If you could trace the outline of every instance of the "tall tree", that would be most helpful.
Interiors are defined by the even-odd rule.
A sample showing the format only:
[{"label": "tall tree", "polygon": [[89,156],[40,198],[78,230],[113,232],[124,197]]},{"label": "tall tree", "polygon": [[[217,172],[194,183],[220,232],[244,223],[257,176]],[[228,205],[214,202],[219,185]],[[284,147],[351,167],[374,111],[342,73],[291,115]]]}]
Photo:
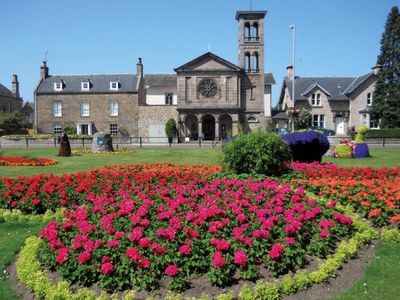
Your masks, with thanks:
[{"label": "tall tree", "polygon": [[400,15],[398,6],[394,6],[388,16],[385,27],[385,30],[382,36],[381,43],[381,51],[378,57],[377,63],[382,66],[382,70],[378,73],[377,78],[371,111],[372,118],[376,120],[380,120],[380,128],[400,128]]}]

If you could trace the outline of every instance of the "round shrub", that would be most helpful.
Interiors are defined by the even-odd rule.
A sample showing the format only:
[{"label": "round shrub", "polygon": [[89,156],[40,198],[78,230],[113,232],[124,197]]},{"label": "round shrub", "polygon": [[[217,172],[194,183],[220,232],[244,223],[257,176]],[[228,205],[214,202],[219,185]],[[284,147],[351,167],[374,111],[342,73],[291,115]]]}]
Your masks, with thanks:
[{"label": "round shrub", "polygon": [[295,132],[287,134],[282,136],[282,139],[286,142],[289,147],[291,151],[292,155],[294,161],[306,162],[321,161],[322,157],[328,150],[330,146],[328,139],[325,135],[315,131],[305,131],[301,132]]},{"label": "round shrub", "polygon": [[222,150],[223,157],[222,160],[222,164],[226,170],[239,174],[245,173],[250,174],[276,175],[281,173],[284,169],[284,165],[283,163],[291,158],[290,151],[287,145],[282,141],[278,135],[259,132],[253,132],[246,135],[241,135],[235,139],[227,143]]},{"label": "round shrub", "polygon": [[364,158],[369,157],[369,151],[368,144],[366,143],[356,143],[355,145],[354,152],[353,154],[354,158]]}]

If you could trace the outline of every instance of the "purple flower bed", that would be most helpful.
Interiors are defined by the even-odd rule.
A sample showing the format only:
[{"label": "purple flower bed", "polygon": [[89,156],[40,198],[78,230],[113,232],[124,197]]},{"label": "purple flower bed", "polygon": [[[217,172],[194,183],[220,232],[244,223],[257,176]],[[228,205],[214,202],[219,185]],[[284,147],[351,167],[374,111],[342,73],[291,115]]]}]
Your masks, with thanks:
[{"label": "purple flower bed", "polygon": [[369,157],[369,151],[368,144],[366,143],[357,143],[356,142],[355,147],[353,154],[353,157],[356,158],[362,158]]},{"label": "purple flower bed", "polygon": [[321,161],[322,157],[328,150],[330,145],[327,137],[319,132],[313,131],[306,131],[302,132],[295,132],[284,135],[281,137],[288,145],[291,150],[293,159],[295,161],[306,162]]}]

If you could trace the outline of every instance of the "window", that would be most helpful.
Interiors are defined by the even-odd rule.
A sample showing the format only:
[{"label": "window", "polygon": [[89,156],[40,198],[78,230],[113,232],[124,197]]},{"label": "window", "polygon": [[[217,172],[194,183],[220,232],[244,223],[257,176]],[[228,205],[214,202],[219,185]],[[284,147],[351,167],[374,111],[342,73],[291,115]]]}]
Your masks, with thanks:
[{"label": "window", "polygon": [[80,107],[81,111],[81,116],[84,117],[88,117],[90,113],[90,107],[88,102],[82,102]]},{"label": "window", "polygon": [[259,39],[259,27],[257,23],[254,23],[253,26],[253,39],[254,41],[258,41]]},{"label": "window", "polygon": [[116,124],[110,124],[110,134],[113,135],[117,135],[118,133],[118,125]]},{"label": "window", "polygon": [[63,83],[61,82],[55,82],[54,85],[54,90],[57,91],[61,91],[63,88]]},{"label": "window", "polygon": [[53,117],[62,117],[62,102],[60,101],[54,101],[53,104]]},{"label": "window", "polygon": [[379,129],[379,122],[375,120],[370,120],[369,124],[369,128],[372,129]]},{"label": "window", "polygon": [[245,56],[245,70],[246,72],[250,72],[251,58],[249,53],[246,53]]},{"label": "window", "polygon": [[312,94],[311,105],[314,106],[321,106],[321,101],[320,97],[321,99],[320,95],[321,96],[318,92],[318,94]]},{"label": "window", "polygon": [[370,106],[372,105],[372,93],[368,93],[367,96],[367,105]]},{"label": "window", "polygon": [[116,101],[111,101],[110,100],[109,105],[110,116],[118,116],[118,102]]},{"label": "window", "polygon": [[165,93],[165,104],[168,105],[172,105],[173,103],[173,93]]},{"label": "window", "polygon": [[110,90],[118,90],[119,88],[119,82],[115,81],[117,82],[110,82]]},{"label": "window", "polygon": [[89,90],[90,88],[90,82],[88,81],[83,81],[85,82],[81,82],[81,90]]},{"label": "window", "polygon": [[61,126],[59,125],[55,125],[53,130],[54,134],[56,134],[61,135],[63,132],[63,130]]},{"label": "window", "polygon": [[253,72],[258,73],[259,71],[259,64],[258,53],[255,52],[253,55]]},{"label": "window", "polygon": [[312,126],[320,127],[323,128],[325,127],[324,116],[325,115],[313,115],[312,118]]},{"label": "window", "polygon": [[244,37],[245,41],[250,41],[251,37],[250,38],[251,34],[250,25],[249,23],[246,23],[244,27]]}]

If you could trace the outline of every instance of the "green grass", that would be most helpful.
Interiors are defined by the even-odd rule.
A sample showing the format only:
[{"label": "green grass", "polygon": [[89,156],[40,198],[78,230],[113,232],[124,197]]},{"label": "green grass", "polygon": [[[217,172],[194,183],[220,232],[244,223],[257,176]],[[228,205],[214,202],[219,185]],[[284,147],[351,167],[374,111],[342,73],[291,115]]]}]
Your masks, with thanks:
[{"label": "green grass", "polygon": [[366,158],[354,159],[337,158],[329,157],[324,157],[322,162],[330,162],[337,165],[345,167],[374,167],[378,168],[385,167],[395,167],[400,166],[400,148],[370,148],[370,153],[371,157]]},{"label": "green grass", "polygon": [[335,300],[368,299],[399,299],[400,295],[400,254],[399,256],[400,248],[400,243],[385,243],[378,246],[376,250],[375,257],[367,266],[364,275],[356,281],[356,283],[349,289],[334,298]]},{"label": "green grass", "polygon": [[57,148],[5,148],[1,149],[5,156],[22,156],[34,158],[41,157],[56,159],[58,163],[50,166],[38,167],[23,166],[19,167],[7,166],[0,166],[0,177],[30,176],[35,174],[44,173],[52,173],[58,175],[65,173],[70,173],[74,172],[94,169],[105,165],[130,164],[145,162],[169,162],[179,164],[217,164],[220,150],[211,148],[166,148],[148,148],[134,149],[134,153],[124,154],[84,154],[80,156],[63,157],[59,157]]},{"label": "green grass", "polygon": [[34,234],[37,234],[40,229],[44,226],[44,224],[36,223],[0,223],[0,272],[1,270],[0,278],[0,293],[1,299],[19,299],[19,296],[14,293],[10,288],[5,280],[4,271],[9,264],[15,259],[15,255],[23,244],[26,238]]}]

